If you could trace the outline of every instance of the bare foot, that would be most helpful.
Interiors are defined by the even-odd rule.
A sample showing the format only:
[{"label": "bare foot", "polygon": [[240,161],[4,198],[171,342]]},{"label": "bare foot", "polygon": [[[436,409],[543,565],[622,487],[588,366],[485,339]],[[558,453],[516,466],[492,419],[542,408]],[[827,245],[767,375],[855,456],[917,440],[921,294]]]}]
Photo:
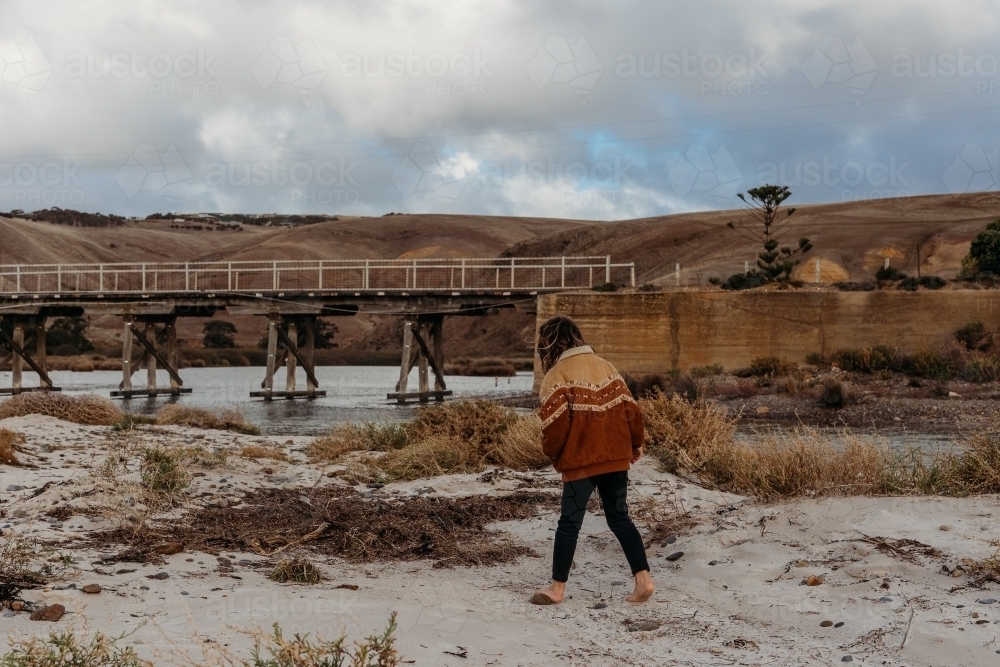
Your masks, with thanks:
[{"label": "bare foot", "polygon": [[538,591],[532,596],[531,601],[534,604],[558,604],[563,600],[565,589],[565,582],[552,581],[552,583],[547,587]]},{"label": "bare foot", "polygon": [[627,601],[637,603],[647,601],[655,592],[655,586],[648,571],[644,570],[635,575],[635,588],[632,594],[626,598]]}]

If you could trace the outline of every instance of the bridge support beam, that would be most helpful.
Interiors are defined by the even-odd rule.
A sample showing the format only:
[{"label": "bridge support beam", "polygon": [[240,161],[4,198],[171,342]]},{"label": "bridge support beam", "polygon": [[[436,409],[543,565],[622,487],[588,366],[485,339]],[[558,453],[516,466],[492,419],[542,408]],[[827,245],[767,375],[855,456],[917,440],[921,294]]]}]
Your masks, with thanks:
[{"label": "bridge support beam", "polygon": [[[270,401],[274,398],[294,399],[299,398],[314,398],[326,395],[326,391],[318,390],[319,383],[315,375],[315,365],[314,361],[316,316],[287,316],[271,315],[268,326],[268,348],[266,372],[261,391],[252,391],[249,395]],[[277,369],[283,362],[286,369],[285,391],[274,391],[274,376]],[[305,391],[297,391],[296,372],[298,364],[302,366],[307,378],[307,387]]]},{"label": "bridge support beam", "polygon": [[[179,395],[183,393],[191,393],[191,388],[185,388],[178,372],[178,359],[176,329],[176,315],[133,318],[129,316],[124,317],[122,366],[123,378],[118,390],[111,392],[111,396],[127,399],[137,396]],[[147,368],[147,383],[145,387],[132,388],[132,376],[143,364]],[[170,387],[158,387],[156,371],[160,367],[167,371],[170,378]],[[135,342],[142,348],[143,353],[139,358],[134,358]],[[157,348],[158,344],[165,344],[166,356]],[[155,325],[161,321],[164,326],[160,329]],[[142,331],[137,325],[137,321],[143,325]]]},{"label": "bridge support beam", "polygon": [[[409,317],[404,323],[402,356],[399,381],[396,386],[396,391],[387,395],[388,400],[395,399],[399,405],[411,399],[415,399],[422,403],[429,402],[431,398],[438,402],[443,401],[445,396],[450,396],[452,392],[447,390],[444,375],[443,332],[443,315],[419,315],[414,319]],[[408,378],[415,362],[418,368],[418,392],[407,392]],[[434,389],[430,391],[428,369],[434,372]]]},{"label": "bridge support beam", "polygon": [[[55,387],[47,372],[47,352],[45,339],[46,331],[46,317],[39,315],[34,316],[7,316],[13,326],[10,335],[0,326],[0,343],[11,351],[3,360],[5,366],[8,359],[11,363],[12,381],[10,388],[0,388],[0,394],[17,394],[34,391],[60,391],[60,387]],[[23,368],[26,363],[39,377],[39,387],[23,387]],[[33,359],[28,352],[33,337],[36,352]],[[31,333],[26,340],[26,332]]]}]

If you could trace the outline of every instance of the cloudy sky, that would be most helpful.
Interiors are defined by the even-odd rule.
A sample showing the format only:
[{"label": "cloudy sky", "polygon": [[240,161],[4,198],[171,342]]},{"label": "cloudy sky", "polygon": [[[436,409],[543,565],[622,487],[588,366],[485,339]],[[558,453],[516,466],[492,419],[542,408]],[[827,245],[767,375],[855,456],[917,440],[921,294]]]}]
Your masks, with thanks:
[{"label": "cloudy sky", "polygon": [[360,2],[124,0],[0,2],[0,209],[64,208],[139,216],[159,211],[381,214],[388,212],[442,212],[617,219],[737,206],[736,193],[766,182],[787,184],[799,203],[996,189],[998,182],[1000,52],[996,40],[1000,10],[991,2],[792,0],[670,2],[625,0],[482,2],[451,0]]}]

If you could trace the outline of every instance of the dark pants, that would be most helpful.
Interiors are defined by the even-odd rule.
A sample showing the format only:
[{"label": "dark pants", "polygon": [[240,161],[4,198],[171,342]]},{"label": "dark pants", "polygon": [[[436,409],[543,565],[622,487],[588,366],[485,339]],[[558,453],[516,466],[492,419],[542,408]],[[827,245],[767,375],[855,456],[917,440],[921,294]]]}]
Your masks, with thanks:
[{"label": "dark pants", "polygon": [[553,568],[552,580],[560,582],[567,582],[588,501],[595,487],[599,491],[608,525],[622,546],[633,574],[649,569],[641,536],[629,517],[626,500],[628,473],[624,471],[608,473],[564,483],[560,517],[554,541]]}]

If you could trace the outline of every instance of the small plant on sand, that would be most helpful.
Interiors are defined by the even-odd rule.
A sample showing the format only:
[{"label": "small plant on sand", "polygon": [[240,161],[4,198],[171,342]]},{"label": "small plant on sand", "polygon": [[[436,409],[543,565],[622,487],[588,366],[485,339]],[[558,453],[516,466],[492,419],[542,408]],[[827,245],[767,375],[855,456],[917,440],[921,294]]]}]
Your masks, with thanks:
[{"label": "small plant on sand", "polygon": [[21,536],[17,536],[10,538],[0,538],[0,603],[9,602],[19,594],[22,588],[34,587],[45,583],[40,572],[33,569],[32,566],[36,558],[34,541]]},{"label": "small plant on sand", "polygon": [[141,659],[136,655],[131,647],[120,648],[115,644],[122,637],[112,638],[98,632],[85,643],[81,641],[69,630],[60,632],[51,632],[47,638],[33,636],[12,642],[12,650],[0,658],[0,667],[153,667],[153,663]]},{"label": "small plant on sand", "polygon": [[136,430],[141,425],[151,425],[156,423],[155,418],[143,415],[139,415],[130,413],[126,413],[116,422],[112,426],[112,430],[117,431],[129,431]]},{"label": "small plant on sand", "polygon": [[161,447],[146,448],[143,454],[141,468],[141,475],[143,486],[148,490],[169,495],[175,494],[187,487],[190,482],[190,475],[183,465],[181,452]]},{"label": "small plant on sand", "polygon": [[247,435],[260,435],[261,432],[259,428],[247,422],[242,412],[237,409],[225,409],[217,411],[174,404],[164,406],[158,413],[156,419],[156,425],[174,425],[195,428],[231,431]]},{"label": "small plant on sand", "polygon": [[249,459],[267,459],[279,461],[289,461],[285,452],[277,446],[251,445],[246,445],[241,448],[240,453],[241,457]]},{"label": "small plant on sand", "polygon": [[28,392],[12,397],[0,402],[0,419],[36,414],[55,418],[84,425],[113,425],[122,419],[122,413],[110,400],[93,394],[77,396],[71,396],[50,392]]},{"label": "small plant on sand", "polygon": [[322,579],[322,574],[318,567],[307,560],[303,559],[292,559],[290,560],[282,560],[269,575],[269,578],[276,582],[285,583],[289,582],[296,583],[312,584],[319,583]]},{"label": "small plant on sand", "polygon": [[25,436],[18,432],[0,427],[0,465],[5,465],[16,466],[20,464],[15,453],[22,451],[21,447],[25,442]]},{"label": "small plant on sand", "polygon": [[[272,635],[257,638],[253,654],[253,661],[245,663],[245,667],[397,667],[402,659],[395,648],[396,614],[393,613],[383,634],[370,636],[352,646],[346,645],[346,636],[341,636],[337,641],[309,640],[308,635],[302,636],[297,634],[291,639],[285,639],[279,626],[275,623]],[[266,651],[270,657],[262,657],[262,651]]]}]

